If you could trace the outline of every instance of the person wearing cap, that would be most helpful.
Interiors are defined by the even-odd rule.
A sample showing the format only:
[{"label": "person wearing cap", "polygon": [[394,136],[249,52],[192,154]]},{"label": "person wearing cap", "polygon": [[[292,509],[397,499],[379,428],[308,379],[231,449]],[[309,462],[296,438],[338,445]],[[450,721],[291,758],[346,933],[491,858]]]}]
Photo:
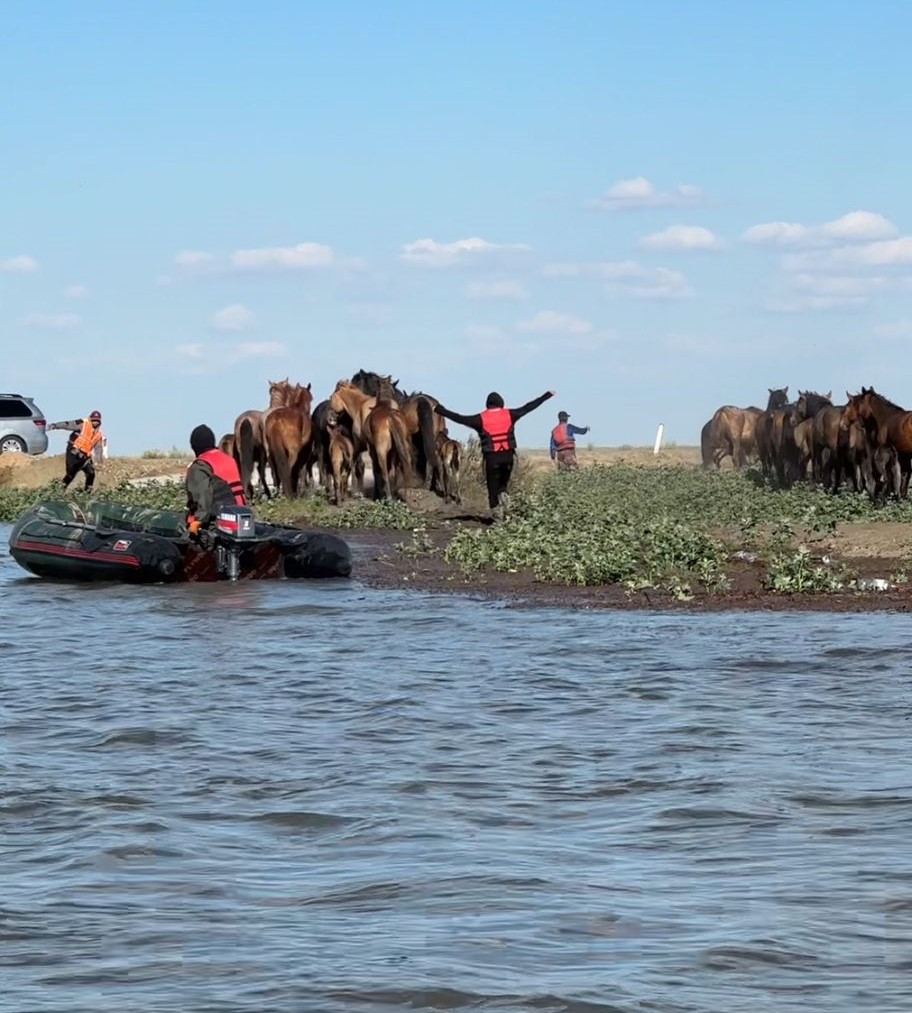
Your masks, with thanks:
[{"label": "person wearing cap", "polygon": [[514,427],[518,420],[554,396],[555,391],[548,391],[519,408],[505,409],[503,396],[493,391],[487,396],[485,411],[472,415],[464,415],[450,411],[438,403],[434,409],[436,413],[452,421],[474,430],[479,436],[483,458],[485,479],[490,507],[495,520],[503,519],[506,504],[507,488],[515,460],[516,441]]},{"label": "person wearing cap", "polygon": [[218,449],[213,431],[207,425],[199,425],[190,434],[190,444],[195,456],[186,473],[185,480],[188,508],[187,524],[190,534],[195,536],[214,521],[220,508],[225,506],[246,505],[239,469],[233,457]]},{"label": "person wearing cap", "polygon": [[585,434],[589,432],[590,427],[578,427],[569,423],[570,414],[561,410],[558,414],[558,425],[551,431],[550,448],[550,456],[552,460],[556,460],[558,470],[572,470],[578,468],[575,450],[575,436]]},{"label": "person wearing cap", "polygon": [[99,410],[93,410],[87,418],[53,423],[47,426],[47,430],[68,430],[72,433],[68,440],[65,456],[65,475],[62,487],[67,488],[76,476],[83,471],[85,475],[85,487],[87,491],[92,489],[96,476],[92,453],[104,438],[101,429],[102,416]]}]

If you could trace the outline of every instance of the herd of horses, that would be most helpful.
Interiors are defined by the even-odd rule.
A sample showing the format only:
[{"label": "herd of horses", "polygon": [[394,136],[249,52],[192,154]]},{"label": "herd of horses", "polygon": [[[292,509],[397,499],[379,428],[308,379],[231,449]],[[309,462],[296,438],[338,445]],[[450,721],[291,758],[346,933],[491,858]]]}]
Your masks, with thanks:
[{"label": "herd of horses", "polygon": [[[421,484],[450,501],[459,501],[460,444],[450,438],[442,416],[435,414],[436,399],[422,392],[406,393],[400,389],[398,380],[361,369],[349,380],[339,380],[330,396],[312,409],[313,396],[310,382],[306,386],[286,380],[269,382],[268,405],[262,410],[247,410],[238,416],[232,432],[223,436],[219,446],[236,459],[246,495],[251,500],[259,487],[267,498],[277,493],[296,498],[318,482],[339,506],[347,496],[353,482],[363,494],[365,489],[364,454],[371,460],[374,499],[401,497],[404,489]],[[267,480],[268,467],[276,487],[270,490]]]},{"label": "herd of horses", "polygon": [[912,460],[912,412],[901,408],[871,388],[862,387],[858,395],[846,392],[847,403],[834,406],[831,395],[801,390],[796,401],[788,402],[788,387],[768,390],[767,408],[722,406],[702,428],[701,441],[702,466],[717,469],[725,457],[730,457],[736,470],[756,461],[764,477],[785,488],[797,481],[813,481],[835,494],[844,483],[878,501],[890,497],[898,499],[907,497]]}]

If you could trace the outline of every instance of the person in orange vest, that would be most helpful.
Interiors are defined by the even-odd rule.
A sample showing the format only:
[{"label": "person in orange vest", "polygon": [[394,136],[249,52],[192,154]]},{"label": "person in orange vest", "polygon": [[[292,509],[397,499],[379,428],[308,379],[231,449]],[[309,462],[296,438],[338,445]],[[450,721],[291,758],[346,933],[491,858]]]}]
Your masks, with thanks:
[{"label": "person in orange vest", "polygon": [[96,475],[93,460],[93,452],[104,438],[101,428],[102,417],[100,411],[96,410],[91,412],[87,418],[54,423],[47,426],[47,430],[71,430],[65,454],[65,475],[62,486],[66,489],[81,470],[85,475],[85,488],[88,492],[93,487]]},{"label": "person in orange vest", "polygon": [[475,415],[462,415],[448,410],[438,403],[434,412],[452,421],[474,430],[479,436],[483,458],[485,479],[492,516],[496,520],[502,519],[506,504],[507,488],[515,461],[516,442],[514,428],[517,421],[555,395],[555,391],[549,391],[519,408],[509,409],[504,407],[504,399],[498,392],[492,392],[487,396],[485,410]]},{"label": "person in orange vest", "polygon": [[569,414],[562,410],[558,415],[558,425],[551,431],[550,450],[551,460],[556,460],[558,470],[572,470],[578,468],[578,464],[575,452],[575,436],[589,433],[590,427],[578,427],[569,423]]},{"label": "person in orange vest", "polygon": [[188,468],[185,478],[188,508],[187,524],[190,534],[196,536],[215,519],[220,507],[232,505],[246,506],[246,501],[238,467],[233,457],[217,448],[215,434],[207,425],[199,425],[190,434],[190,444],[196,457]]}]

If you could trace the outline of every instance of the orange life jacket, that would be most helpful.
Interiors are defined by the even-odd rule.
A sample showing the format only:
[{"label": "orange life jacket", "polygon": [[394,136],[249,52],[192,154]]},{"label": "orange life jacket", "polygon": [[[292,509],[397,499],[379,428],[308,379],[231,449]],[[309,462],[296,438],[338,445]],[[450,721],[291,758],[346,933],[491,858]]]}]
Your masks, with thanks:
[{"label": "orange life jacket", "polygon": [[83,422],[81,431],[74,441],[72,445],[74,449],[83,453],[89,457],[96,445],[102,440],[103,436],[100,426],[96,429],[90,420],[86,418]]},{"label": "orange life jacket", "polygon": [[551,438],[553,440],[556,452],[575,449],[575,440],[569,433],[566,423],[561,423],[552,429]]},{"label": "orange life jacket", "polygon": [[225,495],[220,500],[217,494],[214,498],[214,505],[220,506],[227,505],[246,505],[246,501],[238,467],[233,457],[214,447],[200,455],[198,459],[210,467],[215,477],[227,486],[231,496]]},{"label": "orange life jacket", "polygon": [[480,437],[482,453],[488,453],[515,450],[516,445],[511,414],[508,408],[491,408],[482,411],[480,415],[483,431]]}]

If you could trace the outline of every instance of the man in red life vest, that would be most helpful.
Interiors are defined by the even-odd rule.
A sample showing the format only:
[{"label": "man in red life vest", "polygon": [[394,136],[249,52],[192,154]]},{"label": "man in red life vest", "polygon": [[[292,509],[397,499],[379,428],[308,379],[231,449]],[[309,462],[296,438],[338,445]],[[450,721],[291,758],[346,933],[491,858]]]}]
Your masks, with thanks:
[{"label": "man in red life vest", "polygon": [[187,470],[185,481],[188,504],[188,515],[187,520],[189,533],[195,536],[213,521],[222,506],[246,505],[238,467],[233,457],[216,448],[216,440],[213,432],[207,425],[200,425],[193,430],[190,437],[190,444],[196,457]]},{"label": "man in red life vest", "polygon": [[575,452],[575,436],[585,434],[589,432],[590,427],[578,427],[569,423],[569,414],[562,410],[558,415],[558,425],[551,431],[550,454],[552,460],[556,460],[558,470],[572,470],[578,468],[578,464]]},{"label": "man in red life vest", "polygon": [[62,486],[66,489],[80,471],[85,473],[85,488],[88,492],[93,487],[96,475],[93,460],[93,453],[104,437],[100,427],[102,419],[100,411],[94,410],[85,418],[53,423],[47,426],[47,430],[71,430],[65,454],[65,475]]},{"label": "man in red life vest", "polygon": [[494,519],[501,519],[503,515],[508,484],[515,460],[516,444],[514,426],[518,420],[554,396],[555,391],[549,391],[519,408],[505,409],[503,397],[498,392],[491,392],[487,397],[485,410],[475,415],[463,415],[450,411],[439,404],[435,408],[435,413],[478,432],[483,457],[485,478],[490,506]]}]

